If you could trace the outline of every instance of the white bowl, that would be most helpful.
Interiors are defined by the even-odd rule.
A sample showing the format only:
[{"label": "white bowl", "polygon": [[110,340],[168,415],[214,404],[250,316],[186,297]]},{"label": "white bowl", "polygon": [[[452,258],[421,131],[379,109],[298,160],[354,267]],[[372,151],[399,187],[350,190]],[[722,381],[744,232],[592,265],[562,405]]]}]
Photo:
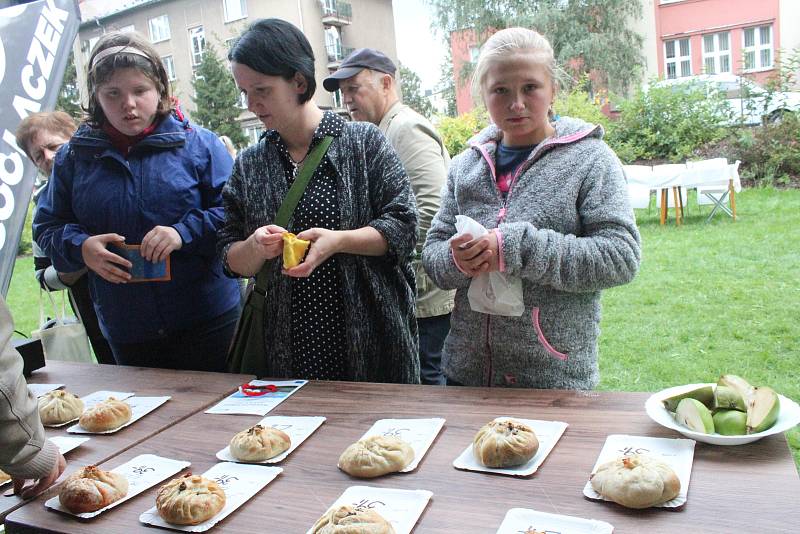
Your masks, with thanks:
[{"label": "white bowl", "polygon": [[777,421],[771,428],[759,433],[744,435],[728,436],[717,434],[706,434],[693,431],[675,421],[674,416],[663,406],[663,400],[678,394],[708,385],[715,386],[712,382],[708,384],[689,384],[668,388],[652,395],[645,403],[645,408],[648,415],[655,422],[663,426],[674,430],[689,438],[702,442],[718,445],[738,445],[750,443],[767,436],[784,432],[800,424],[800,406],[794,401],[779,394],[780,404],[780,412]]}]

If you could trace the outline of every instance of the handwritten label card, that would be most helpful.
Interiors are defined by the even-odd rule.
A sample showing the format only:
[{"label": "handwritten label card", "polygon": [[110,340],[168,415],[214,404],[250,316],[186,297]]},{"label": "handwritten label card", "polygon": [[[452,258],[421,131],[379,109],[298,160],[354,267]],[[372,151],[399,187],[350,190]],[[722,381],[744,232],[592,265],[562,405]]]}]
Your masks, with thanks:
[{"label": "handwritten label card", "polygon": [[130,397],[125,401],[131,408],[132,415],[130,420],[119,427],[107,431],[97,432],[92,432],[85,429],[78,424],[74,425],[66,430],[67,432],[81,434],[108,434],[116,432],[132,424],[157,408],[169,400],[171,396],[161,396],[157,397]]},{"label": "handwritten label card", "polygon": [[446,422],[444,418],[431,418],[429,419],[383,419],[376,421],[368,431],[363,435],[361,439],[376,435],[391,436],[398,438],[406,442],[413,448],[415,455],[411,463],[400,472],[410,472],[415,470]]},{"label": "handwritten label card", "polygon": [[229,446],[227,446],[216,454],[217,458],[223,461],[263,464],[277,463],[283,460],[315,431],[316,431],[327,418],[324,417],[280,416],[269,416],[262,419],[258,424],[275,428],[282,431],[288,435],[290,439],[290,448],[282,453],[272,458],[259,462],[247,462],[234,458],[230,451]]},{"label": "handwritten label card", "polygon": [[[403,490],[363,486],[351,486],[336,500],[331,508],[346,505],[373,509],[392,525],[396,534],[410,534],[414,528],[432,496],[432,492],[424,490]],[[311,534],[311,529],[306,533]]]},{"label": "handwritten label card", "polygon": [[541,512],[519,508],[515,508],[508,511],[501,525],[496,534],[524,534],[530,532],[544,532],[548,534],[612,534],[613,526],[606,522],[575,517]]},{"label": "handwritten label card", "polygon": [[527,463],[520,466],[504,468],[495,468],[487,467],[479,463],[473,453],[473,447],[471,442],[457,459],[453,461],[453,466],[458,469],[496,473],[517,476],[528,476],[536,472],[561,437],[568,426],[566,422],[535,420],[504,416],[493,419],[497,421],[512,419],[528,426],[533,430],[539,442],[538,452]]},{"label": "handwritten label card", "polygon": [[240,386],[238,391],[226,398],[216,405],[205,411],[205,413],[216,414],[234,414],[257,415],[264,416],[308,382],[306,380],[274,381],[252,380],[248,384],[255,388],[267,388],[271,386],[275,386],[275,391],[263,390],[265,394],[259,395],[246,394]]},{"label": "handwritten label card", "polygon": [[90,440],[90,438],[61,436],[52,436],[54,437],[47,438],[54,443],[58,448],[60,453],[63,455],[78,447],[83,443]]},{"label": "handwritten label card", "polygon": [[[592,470],[593,474],[601,464],[621,457],[637,454],[648,455],[666,463],[674,470],[680,481],[681,485],[680,493],[674,499],[654,506],[658,507],[675,508],[684,505],[687,499],[692,466],[695,441],[690,439],[677,439],[624,435],[609,435]],[[594,490],[589,480],[584,487],[583,493],[586,497],[597,500],[611,501],[603,497]]]},{"label": "handwritten label card", "polygon": [[129,484],[127,494],[121,499],[97,511],[93,512],[74,514],[62,506],[57,495],[44,503],[46,507],[65,513],[86,519],[91,518],[132,498],[158,483],[174,475],[190,465],[190,462],[171,459],[149,454],[142,454],[115,468],[111,469],[112,472],[125,476]]},{"label": "handwritten label card", "polygon": [[213,466],[201,476],[213,480],[219,484],[225,493],[226,501],[221,511],[210,519],[197,525],[189,526],[175,525],[168,523],[161,518],[155,506],[140,515],[139,520],[143,523],[159,527],[189,532],[202,532],[211,528],[230,514],[260,491],[283,471],[281,468],[256,465],[222,462]]}]

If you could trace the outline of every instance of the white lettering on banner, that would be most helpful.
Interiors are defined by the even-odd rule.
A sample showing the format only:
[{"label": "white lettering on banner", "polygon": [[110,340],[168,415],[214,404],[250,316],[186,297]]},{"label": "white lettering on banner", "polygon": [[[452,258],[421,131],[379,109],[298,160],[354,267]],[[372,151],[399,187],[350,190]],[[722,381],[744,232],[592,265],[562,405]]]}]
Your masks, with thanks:
[{"label": "white lettering on banner", "polygon": [[[22,87],[27,96],[14,95],[12,104],[21,120],[33,112],[38,112],[41,108],[40,100],[45,96],[48,82],[64,29],[64,24],[69,17],[69,12],[57,7],[53,0],[47,0],[38,21],[26,58],[28,62],[20,71]],[[14,136],[7,129],[2,136],[5,145],[15,150],[9,153],[0,152],[0,235],[0,251],[5,246],[7,232],[4,224],[14,213],[15,201],[11,186],[17,185],[22,179],[24,174],[24,162],[22,152],[16,143]],[[11,168],[7,167],[10,162]]]}]

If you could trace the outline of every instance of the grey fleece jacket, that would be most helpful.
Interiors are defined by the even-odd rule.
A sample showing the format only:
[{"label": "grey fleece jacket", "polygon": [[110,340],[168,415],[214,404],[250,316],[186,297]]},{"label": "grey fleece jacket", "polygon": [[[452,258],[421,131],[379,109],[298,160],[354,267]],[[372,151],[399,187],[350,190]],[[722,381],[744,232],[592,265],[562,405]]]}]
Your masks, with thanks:
[{"label": "grey fleece jacket", "polygon": [[[554,123],[555,134],[538,145],[520,169],[505,202],[497,189],[494,173],[494,152],[503,132],[491,125],[471,139],[469,148],[453,159],[442,195],[441,208],[434,219],[423,250],[423,264],[431,279],[442,288],[457,290],[450,331],[443,350],[443,368],[447,376],[466,385],[577,389],[592,389],[598,382],[597,346],[600,318],[600,289],[628,283],[636,274],[640,261],[640,237],[628,201],[622,167],[614,152],[602,141],[602,128],[565,116]],[[471,280],[455,266],[448,243],[456,232],[455,215],[469,215],[488,229],[499,229],[500,270],[522,279],[525,310],[520,318],[480,314],[471,310],[467,294]]]},{"label": "grey fleece jacket", "polygon": [[13,323],[5,302],[0,295],[0,469],[15,477],[25,479],[39,479],[49,474],[56,462],[58,451],[57,446],[45,438],[45,433],[38,414],[38,402],[28,390],[23,374],[23,359],[12,345]]}]

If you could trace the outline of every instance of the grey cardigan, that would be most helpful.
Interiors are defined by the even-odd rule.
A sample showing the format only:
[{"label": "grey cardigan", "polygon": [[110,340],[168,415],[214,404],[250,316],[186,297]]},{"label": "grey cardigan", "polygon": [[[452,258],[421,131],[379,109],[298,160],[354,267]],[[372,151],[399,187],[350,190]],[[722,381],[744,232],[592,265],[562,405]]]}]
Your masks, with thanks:
[{"label": "grey cardigan", "polygon": [[[379,257],[344,254],[337,254],[344,291],[343,297],[349,354],[348,368],[353,371],[352,380],[419,384],[418,337],[414,310],[415,282],[411,261],[417,237],[417,211],[409,180],[395,152],[379,130],[373,124],[348,122],[342,125],[342,134],[334,139],[325,156],[337,173],[342,231],[371,226],[380,232],[388,242],[388,253]],[[276,146],[262,138],[258,143],[242,152],[237,159],[232,175],[223,191],[225,224],[218,234],[218,246],[226,260],[228,248],[235,242],[244,240],[260,227],[272,223],[287,190],[283,166]],[[268,374],[272,377],[289,377],[292,373],[290,327],[291,278],[281,274],[281,257],[266,262],[269,269],[265,315],[265,328]]]},{"label": "grey cardigan", "polygon": [[[636,274],[640,261],[640,238],[629,203],[621,164],[611,149],[602,141],[603,128],[565,117],[555,122],[555,135],[539,144],[524,164],[505,202],[499,194],[494,175],[494,150],[503,133],[492,125],[471,139],[470,147],[454,159],[442,195],[441,209],[433,221],[423,252],[423,263],[428,274],[441,287],[458,289],[450,330],[443,352],[443,367],[448,378],[472,386],[509,386],[539,388],[591,389],[598,383],[597,346],[600,318],[600,290],[629,282]],[[525,310],[521,318],[487,315],[472,311],[466,294],[471,280],[454,265],[448,242],[455,233],[455,215],[468,215],[489,229],[498,228],[501,236],[500,264],[505,273],[522,279]]]}]

